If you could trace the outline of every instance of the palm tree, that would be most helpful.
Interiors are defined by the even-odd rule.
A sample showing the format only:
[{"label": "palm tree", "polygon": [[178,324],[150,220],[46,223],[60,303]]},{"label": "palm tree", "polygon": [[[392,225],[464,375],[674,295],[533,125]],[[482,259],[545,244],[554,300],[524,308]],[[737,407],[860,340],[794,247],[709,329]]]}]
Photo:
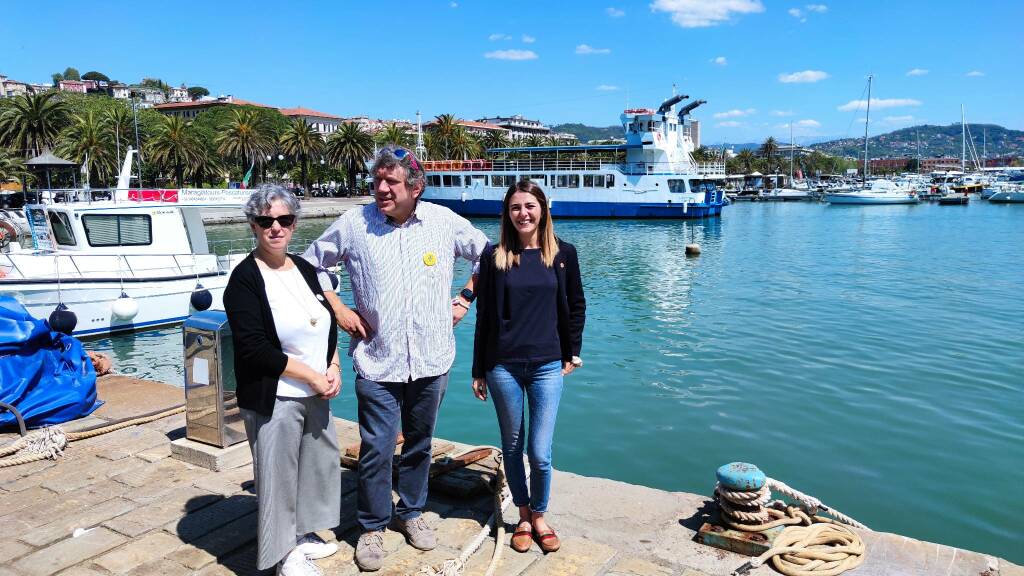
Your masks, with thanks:
[{"label": "palm tree", "polygon": [[510,147],[511,142],[506,130],[488,130],[480,140],[481,145],[486,149],[499,148],[505,148]]},{"label": "palm tree", "polygon": [[450,136],[449,146],[450,158],[456,158],[467,159],[479,156],[480,145],[475,136],[460,125]]},{"label": "palm tree", "polygon": [[208,180],[212,183],[219,182],[220,176],[227,171],[227,167],[211,146],[207,145],[200,141],[200,147],[197,155],[192,163],[188,166],[186,171],[188,178],[192,180],[196,188],[201,188],[207,177],[213,177]]},{"label": "palm tree", "polygon": [[334,165],[344,167],[348,174],[349,194],[355,192],[356,177],[359,166],[363,164],[367,158],[372,156],[374,147],[373,138],[369,133],[363,130],[359,124],[352,122],[345,122],[333,133],[328,137],[326,145],[326,155],[329,162]]},{"label": "palm tree", "polygon": [[186,168],[191,168],[204,153],[200,142],[192,127],[192,123],[176,116],[164,116],[152,137],[146,142],[150,159],[158,165],[173,167],[176,181],[178,188],[183,187]]},{"label": "palm tree", "polygon": [[14,182],[18,182],[26,173],[24,162],[18,155],[6,149],[0,148],[0,183]]},{"label": "palm tree", "polygon": [[535,147],[544,145],[544,137],[534,134],[533,134],[523,139],[520,140],[522,146],[529,147]]},{"label": "palm tree", "polygon": [[392,145],[399,146],[407,148],[413,144],[413,137],[411,133],[407,128],[399,126],[397,123],[389,123],[381,130],[377,134],[375,138],[378,144],[383,146]]},{"label": "palm tree", "polygon": [[91,181],[102,182],[107,181],[117,168],[111,139],[102,122],[92,110],[82,115],[73,115],[72,124],[61,134],[58,149],[58,153],[80,164],[85,164]]},{"label": "palm tree", "polygon": [[282,151],[286,154],[299,159],[301,171],[301,180],[304,190],[309,190],[308,173],[308,160],[310,156],[316,156],[322,154],[324,147],[323,136],[302,118],[298,117],[293,119],[281,134],[280,143]]},{"label": "palm tree", "polygon": [[694,162],[701,163],[711,162],[717,159],[717,156],[715,152],[706,146],[700,146],[691,153]]},{"label": "palm tree", "polygon": [[218,153],[229,158],[237,158],[241,169],[244,173],[246,160],[252,165],[258,163],[262,164],[266,155],[272,152],[273,145],[272,130],[265,117],[255,110],[242,108],[234,110],[233,116],[222,129],[220,134],[216,139]]},{"label": "palm tree", "polygon": [[436,150],[427,149],[432,157],[442,159],[449,159],[453,156],[452,145],[453,139],[457,131],[462,128],[457,117],[451,114],[443,114],[437,116],[431,131],[433,136],[432,140]]},{"label": "palm tree", "polygon": [[759,148],[758,155],[766,159],[770,162],[772,162],[777,154],[779,149],[777,141],[772,137],[768,137]]},{"label": "palm tree", "polygon": [[754,163],[756,158],[753,152],[748,149],[743,149],[735,156],[743,173],[748,174],[754,171]]},{"label": "palm tree", "polygon": [[116,157],[119,163],[123,158],[122,149],[126,149],[130,144],[134,142],[133,121],[131,111],[127,105],[119,101],[115,101],[112,106],[106,109],[102,118],[107,129],[113,137],[116,151]]},{"label": "palm tree", "polygon": [[21,152],[25,158],[35,157],[53,146],[59,133],[67,124],[69,111],[66,103],[58,98],[56,92],[45,92],[41,94],[28,94],[15,98],[10,107],[0,115],[0,144],[8,145]]}]

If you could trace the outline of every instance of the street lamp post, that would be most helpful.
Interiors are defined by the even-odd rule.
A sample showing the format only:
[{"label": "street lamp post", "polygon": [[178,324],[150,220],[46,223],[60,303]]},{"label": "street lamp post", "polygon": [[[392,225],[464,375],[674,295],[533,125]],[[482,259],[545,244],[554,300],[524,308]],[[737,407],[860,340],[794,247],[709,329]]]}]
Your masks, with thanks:
[{"label": "street lamp post", "polygon": [[322,195],[323,194],[322,179],[323,172],[325,163],[325,159],[321,155],[319,162],[320,166],[320,170],[318,171],[317,178],[317,183],[318,189]]}]

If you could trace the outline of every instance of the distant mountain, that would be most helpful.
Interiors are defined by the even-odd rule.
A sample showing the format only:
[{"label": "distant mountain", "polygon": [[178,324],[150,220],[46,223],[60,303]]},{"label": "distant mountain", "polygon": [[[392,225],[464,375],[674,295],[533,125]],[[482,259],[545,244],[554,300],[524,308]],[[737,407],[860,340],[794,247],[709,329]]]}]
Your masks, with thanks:
[{"label": "distant mountain", "polygon": [[576,123],[568,123],[551,126],[553,132],[573,133],[581,142],[585,143],[594,140],[604,140],[614,138],[623,138],[623,129],[621,125],[610,126],[606,127],[594,127]]},{"label": "distant mountain", "polygon": [[[956,123],[945,126],[933,125],[914,126],[875,136],[869,138],[869,155],[874,158],[885,157],[916,157],[918,153],[918,137],[920,137],[920,153],[922,157],[959,157],[961,153],[961,125]],[[1007,129],[997,125],[987,124],[968,124],[968,129],[979,156],[983,154],[983,142],[988,157],[1005,156],[1024,156],[1024,131]],[[863,138],[846,138],[809,145],[809,147],[833,155],[855,157],[863,155]]]}]

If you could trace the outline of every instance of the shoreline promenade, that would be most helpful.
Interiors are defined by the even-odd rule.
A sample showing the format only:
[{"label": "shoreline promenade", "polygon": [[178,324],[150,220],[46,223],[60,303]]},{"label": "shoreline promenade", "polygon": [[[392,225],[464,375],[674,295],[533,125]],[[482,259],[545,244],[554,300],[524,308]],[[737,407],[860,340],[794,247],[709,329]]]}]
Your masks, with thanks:
[{"label": "shoreline promenade", "polygon": [[[217,473],[171,457],[170,441],[184,437],[185,415],[180,414],[70,444],[62,457],[0,470],[0,576],[60,574],[65,576],[134,575],[231,575],[270,574],[255,570],[256,507],[250,463]],[[544,556],[535,545],[529,553],[520,554],[508,549],[509,530],[505,535],[503,558],[496,575],[692,576],[728,576],[748,558],[693,542],[695,533],[711,508],[708,496],[667,491],[555,471],[550,517],[564,539],[561,551]],[[476,488],[495,463],[486,459],[463,470],[438,477],[433,483],[426,518],[438,528],[439,548],[423,553],[405,544],[397,533],[388,531],[384,544],[390,553],[379,575],[415,574],[422,566],[457,557],[462,547],[477,534],[493,510],[493,496]],[[901,575],[1024,576],[1024,568],[996,557],[886,533],[859,531],[867,546],[866,562],[850,575]],[[181,387],[115,375],[98,378],[98,394],[107,403],[90,417],[62,426],[69,431],[172,407],[183,402]],[[356,472],[342,468],[342,524],[319,535],[340,545],[338,554],[316,562],[330,575],[357,575],[352,557],[358,532],[355,522]],[[465,575],[484,573],[495,545],[492,534],[470,559]],[[353,422],[337,419],[341,451],[358,441],[357,426]],[[749,574],[777,574],[765,565]],[[2,434],[0,446],[14,439],[17,434]],[[713,469],[709,467],[709,487],[713,482]]]}]

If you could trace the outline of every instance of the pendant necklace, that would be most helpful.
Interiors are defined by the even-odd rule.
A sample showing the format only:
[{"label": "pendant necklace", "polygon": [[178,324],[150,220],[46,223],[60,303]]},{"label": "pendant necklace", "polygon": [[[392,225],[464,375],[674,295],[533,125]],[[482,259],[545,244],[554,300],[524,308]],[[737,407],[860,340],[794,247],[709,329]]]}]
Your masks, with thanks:
[{"label": "pendant necklace", "polygon": [[272,273],[286,290],[292,297],[294,301],[298,303],[303,310],[309,317],[310,326],[316,327],[318,320],[314,315],[309,313],[308,309],[300,297],[296,296],[295,292],[290,288],[283,278],[280,277],[280,274],[287,274],[291,277],[295,277],[291,270],[297,270],[294,268],[284,272],[278,272],[271,270]]}]

